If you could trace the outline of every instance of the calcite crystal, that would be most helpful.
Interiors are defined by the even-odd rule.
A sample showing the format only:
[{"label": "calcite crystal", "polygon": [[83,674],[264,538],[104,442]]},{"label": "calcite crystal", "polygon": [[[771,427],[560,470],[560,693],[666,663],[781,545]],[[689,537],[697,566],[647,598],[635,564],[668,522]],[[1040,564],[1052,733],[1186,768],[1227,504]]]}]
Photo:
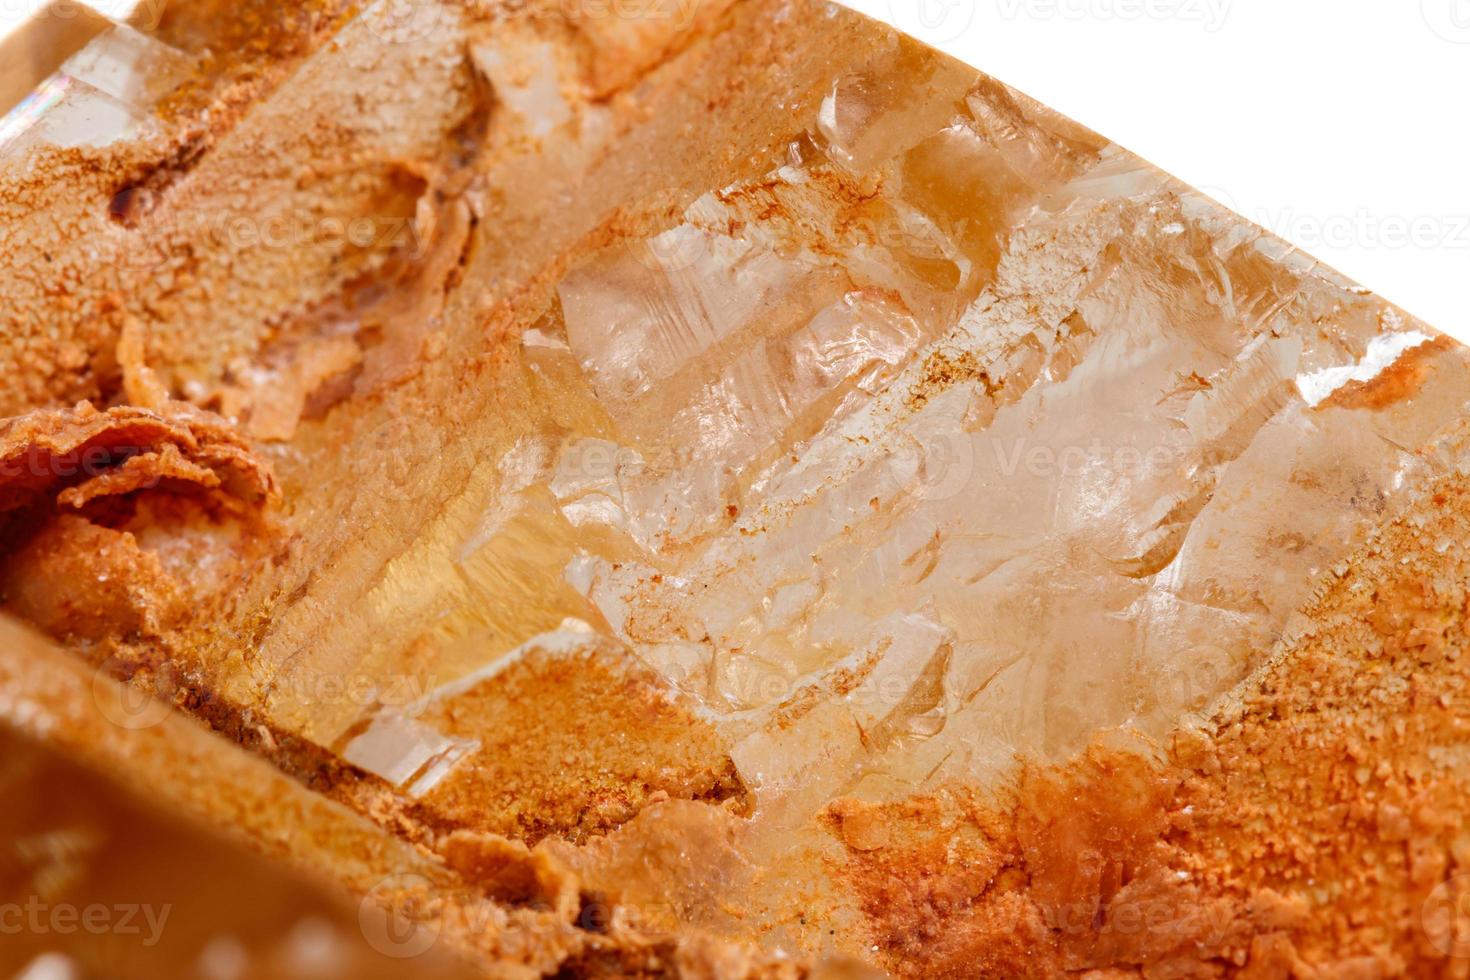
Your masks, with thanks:
[{"label": "calcite crystal", "polygon": [[[326,904],[248,931],[220,910],[150,946],[39,940],[0,954],[0,969],[52,954],[75,975],[319,975],[324,963],[367,974],[386,955],[411,975],[764,977],[1465,975],[1467,581],[1470,361],[1465,349],[1096,134],[883,26],[816,0],[588,5],[421,0],[226,5],[194,0],[115,24],[89,16],[59,37],[44,11],[27,36],[54,39],[0,126],[0,605],[0,719],[36,784],[96,785],[162,835],[184,825],[221,869],[248,868],[261,898],[304,887]],[[127,881],[75,871],[52,903]],[[72,864],[125,860],[95,827]],[[179,901],[220,902],[199,874],[175,881]],[[320,960],[281,953],[306,928]],[[38,886],[23,876],[0,899],[24,903]]]}]

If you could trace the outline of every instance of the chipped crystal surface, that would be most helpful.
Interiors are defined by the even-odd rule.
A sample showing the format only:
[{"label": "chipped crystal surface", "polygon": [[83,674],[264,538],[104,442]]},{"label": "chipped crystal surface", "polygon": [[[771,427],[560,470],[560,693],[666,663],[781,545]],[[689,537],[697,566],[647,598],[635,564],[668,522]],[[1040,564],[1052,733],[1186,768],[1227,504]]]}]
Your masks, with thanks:
[{"label": "chipped crystal surface", "polygon": [[[520,359],[556,409],[554,423],[517,433],[482,521],[455,552],[473,604],[494,600],[496,580],[519,575],[524,592],[552,598],[573,632],[520,635],[482,661],[446,660],[472,677],[525,649],[615,641],[660,674],[728,738],[735,765],[774,827],[793,825],[842,792],[889,797],[1006,774],[1017,755],[1062,760],[1102,729],[1127,727],[1157,737],[1210,706],[1255,668],[1290,628],[1291,615],[1425,459],[1416,452],[1459,416],[1447,377],[1409,409],[1373,413],[1330,404],[1333,388],[1367,378],[1428,338],[1394,312],[1131,155],[994,84],[949,66],[917,73],[899,57],[838,79],[781,167],[701,195],[665,231],[603,250],[560,280],[553,310],[521,339]],[[919,98],[920,81],[953,97]]]},{"label": "chipped crystal surface", "polygon": [[62,146],[100,146],[140,135],[157,101],[189,70],[190,58],[125,24],[110,25],[71,56],[54,75],[42,82],[31,95],[0,118],[0,153],[18,154],[28,148],[48,144]]},{"label": "chipped crystal surface", "polygon": [[[1127,729],[1157,741],[1208,716],[1307,626],[1300,614],[1377,525],[1460,458],[1469,374],[1464,350],[1130,154],[1003,86],[835,6],[756,0],[696,25],[690,45],[655,25],[605,21],[569,38],[536,18],[495,20],[472,4],[385,1],[342,10],[290,64],[251,65],[211,126],[168,118],[158,99],[206,50],[103,24],[0,125],[0,162],[18,187],[31,161],[113,160],[79,192],[23,200],[0,240],[81,272],[66,279],[94,303],[57,304],[47,276],[13,276],[7,298],[36,330],[15,365],[74,363],[75,379],[8,389],[43,445],[92,418],[68,397],[122,400],[99,413],[205,411],[281,499],[207,499],[253,518],[236,537],[157,506],[124,472],[92,489],[142,498],[128,548],[86,637],[52,596],[88,598],[71,566],[22,548],[0,571],[33,585],[5,603],[91,663],[108,653],[224,734],[308,785],[300,793],[362,821],[367,836],[443,859],[469,834],[508,838],[486,854],[552,855],[581,877],[569,894],[676,908],[678,921],[787,955],[838,947],[867,956],[861,901],[833,872],[832,804],[1002,791],[1021,760],[1064,764],[1103,733]],[[83,569],[114,528],[71,513],[48,527]],[[268,842],[327,849],[283,809]],[[151,555],[172,598],[149,609],[149,582],[127,579]],[[48,508],[85,495],[59,481],[24,489]],[[190,472],[161,445],[131,475]],[[480,928],[466,943],[492,957],[516,945]],[[102,628],[137,605],[156,614],[112,637]],[[117,328],[92,338],[89,310]],[[142,170],[148,194],[118,195]]]}]

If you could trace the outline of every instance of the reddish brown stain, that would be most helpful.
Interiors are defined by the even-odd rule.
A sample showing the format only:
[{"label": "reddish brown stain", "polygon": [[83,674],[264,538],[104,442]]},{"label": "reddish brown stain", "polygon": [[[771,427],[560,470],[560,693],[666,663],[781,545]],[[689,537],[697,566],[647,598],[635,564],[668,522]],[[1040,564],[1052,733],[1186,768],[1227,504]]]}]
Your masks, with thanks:
[{"label": "reddish brown stain", "polygon": [[1412,397],[1422,388],[1440,354],[1452,349],[1453,341],[1446,337],[1439,337],[1406,351],[1392,364],[1369,381],[1353,381],[1341,387],[1322,403],[1322,407],[1381,410]]},{"label": "reddish brown stain", "polygon": [[1453,754],[1470,739],[1470,705],[1466,693],[1469,560],[1440,543],[1470,538],[1470,482],[1458,477],[1440,483],[1423,509],[1387,526],[1307,612],[1318,630],[1261,677],[1235,712],[1219,716],[1213,734],[1179,733],[1156,761],[1139,752],[1097,746],[1066,766],[1030,767],[1005,799],[984,801],[959,788],[878,808],[846,800],[827,810],[828,827],[847,848],[842,868],[867,918],[870,939],[894,974],[909,977],[1134,977],[1369,978],[1470,975],[1470,948],[1456,938],[1470,894],[1470,779]]}]

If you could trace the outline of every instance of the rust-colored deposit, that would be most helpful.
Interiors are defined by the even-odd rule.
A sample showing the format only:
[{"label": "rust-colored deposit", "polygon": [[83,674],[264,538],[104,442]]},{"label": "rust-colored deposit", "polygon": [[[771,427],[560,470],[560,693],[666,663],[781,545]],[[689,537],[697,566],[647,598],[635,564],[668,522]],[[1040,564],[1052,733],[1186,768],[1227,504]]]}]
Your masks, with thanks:
[{"label": "rust-colored deposit", "polygon": [[5,522],[0,570],[0,602],[54,636],[82,640],[158,637],[180,623],[190,606],[218,594],[269,546],[268,512],[280,499],[272,471],[224,419],[185,403],[169,402],[157,410],[123,405],[101,411],[85,401],[72,408],[40,411],[8,421],[0,429],[0,512]]},{"label": "rust-colored deposit", "polygon": [[1441,480],[1413,512],[1387,526],[1334,580],[1308,612],[1313,627],[1206,730],[1180,732],[1158,759],[1139,746],[1095,746],[1070,766],[1026,769],[1011,805],[1000,808],[961,790],[878,808],[847,801],[833,805],[826,819],[848,850],[843,872],[861,894],[871,936],[895,974],[916,977],[1035,976],[1102,970],[1095,976],[1317,978],[1467,975],[1463,909],[1470,885],[1464,757],[1470,726],[1467,710],[1470,483],[1458,477]]}]

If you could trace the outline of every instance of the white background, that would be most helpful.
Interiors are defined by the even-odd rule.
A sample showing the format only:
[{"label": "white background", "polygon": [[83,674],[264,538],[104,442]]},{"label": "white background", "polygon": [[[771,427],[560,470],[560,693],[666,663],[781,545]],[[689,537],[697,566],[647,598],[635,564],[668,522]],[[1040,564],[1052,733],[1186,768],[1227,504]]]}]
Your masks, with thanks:
[{"label": "white background", "polygon": [[[1470,342],[1470,0],[848,0],[851,6],[893,24],[1038,98],[1156,163],[1439,327]],[[0,0],[0,32],[24,15],[35,0]],[[104,10],[127,4],[128,0],[98,0]]]},{"label": "white background", "polygon": [[849,0],[849,5],[901,28],[1056,108],[1196,186],[1441,329],[1470,342],[1470,0]]}]

